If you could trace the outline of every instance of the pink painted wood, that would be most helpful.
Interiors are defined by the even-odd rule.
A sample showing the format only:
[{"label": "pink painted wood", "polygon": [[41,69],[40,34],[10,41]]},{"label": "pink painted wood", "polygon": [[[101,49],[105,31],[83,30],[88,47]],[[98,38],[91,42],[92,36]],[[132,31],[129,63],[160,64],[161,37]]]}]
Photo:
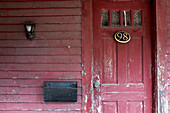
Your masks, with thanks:
[{"label": "pink painted wood", "polygon": [[[100,83],[99,87],[94,88],[94,113],[138,113],[152,113],[152,84],[151,61],[151,33],[150,10],[149,2],[113,2],[93,1],[93,24],[94,22],[93,29],[94,29],[93,34],[94,34],[93,45],[94,53],[93,51],[94,58],[93,56],[94,64],[94,81],[99,81]],[[101,10],[108,10],[112,11],[117,10],[123,11],[124,10],[142,10],[142,27],[122,27],[124,26],[116,27],[111,26],[107,27],[101,27]],[[126,44],[122,44],[117,42],[113,38],[113,34],[121,30],[128,32],[132,37],[131,41]],[[111,21],[111,16],[109,16],[109,20]]]},{"label": "pink painted wood", "polygon": [[[81,73],[82,69],[82,44],[81,40],[82,34],[81,18],[82,14],[81,7],[82,7],[81,0],[14,0],[0,0],[0,113],[68,113],[82,113],[82,77]],[[76,81],[78,84],[78,91],[77,102],[44,102],[43,96],[44,98],[43,85],[44,81]],[[34,22],[36,24],[35,31],[35,39],[31,41],[26,39],[25,34],[24,23],[28,21]]]},{"label": "pink painted wood", "polygon": [[92,53],[93,43],[92,36],[93,38],[92,29],[92,0],[82,0],[82,54],[83,62],[82,68],[84,73],[82,73],[82,92],[83,90],[82,97],[82,113],[89,113],[93,112],[92,105],[93,82],[92,73],[93,64],[92,66]]}]

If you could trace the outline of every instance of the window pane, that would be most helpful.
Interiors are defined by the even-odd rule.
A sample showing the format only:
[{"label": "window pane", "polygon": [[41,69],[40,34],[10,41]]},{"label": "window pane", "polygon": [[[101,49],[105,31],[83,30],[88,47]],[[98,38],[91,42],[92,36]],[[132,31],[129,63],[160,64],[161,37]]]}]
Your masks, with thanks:
[{"label": "window pane", "polygon": [[120,19],[119,15],[120,11],[112,11],[112,26],[117,27],[115,26],[120,26]]},{"label": "window pane", "polygon": [[101,11],[101,26],[106,27],[104,26],[109,26],[109,12],[107,11]]},{"label": "window pane", "polygon": [[134,26],[141,26],[142,25],[141,18],[141,11],[137,10],[139,11],[133,11],[134,24]]},{"label": "window pane", "polygon": [[130,26],[131,25],[130,18],[131,14],[130,16],[130,11],[123,11],[123,25],[126,26]]}]

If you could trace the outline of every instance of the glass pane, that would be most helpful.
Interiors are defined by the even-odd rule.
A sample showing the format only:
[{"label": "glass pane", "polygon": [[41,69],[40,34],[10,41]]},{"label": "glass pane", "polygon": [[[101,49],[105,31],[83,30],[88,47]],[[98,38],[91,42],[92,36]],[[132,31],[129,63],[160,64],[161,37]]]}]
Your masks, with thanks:
[{"label": "glass pane", "polygon": [[134,26],[141,26],[142,25],[141,18],[141,11],[137,10],[139,11],[133,11],[134,24]]},{"label": "glass pane", "polygon": [[130,26],[131,25],[130,18],[131,14],[130,16],[130,11],[123,11],[123,25],[126,26]]},{"label": "glass pane", "polygon": [[119,15],[120,11],[112,11],[112,26],[117,27],[115,26],[120,26],[120,19]]},{"label": "glass pane", "polygon": [[101,11],[101,26],[106,27],[104,26],[109,26],[109,12],[107,11]]}]

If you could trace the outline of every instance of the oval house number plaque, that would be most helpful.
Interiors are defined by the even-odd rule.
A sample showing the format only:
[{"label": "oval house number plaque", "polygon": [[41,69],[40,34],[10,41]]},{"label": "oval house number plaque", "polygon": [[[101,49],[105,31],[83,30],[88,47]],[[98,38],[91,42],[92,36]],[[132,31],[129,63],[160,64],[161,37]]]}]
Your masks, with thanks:
[{"label": "oval house number plaque", "polygon": [[130,41],[131,39],[131,37],[129,33],[122,31],[118,31],[120,32],[115,33],[114,37],[116,41],[120,42],[121,43],[126,43]]}]

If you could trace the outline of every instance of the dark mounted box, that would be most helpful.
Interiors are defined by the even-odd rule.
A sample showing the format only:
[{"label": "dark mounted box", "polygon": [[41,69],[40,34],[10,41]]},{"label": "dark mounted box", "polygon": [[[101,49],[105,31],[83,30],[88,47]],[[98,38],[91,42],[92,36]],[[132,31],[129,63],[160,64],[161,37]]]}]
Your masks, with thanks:
[{"label": "dark mounted box", "polygon": [[47,81],[45,82],[44,83],[44,101],[55,102],[77,102],[77,82],[55,82]]}]

